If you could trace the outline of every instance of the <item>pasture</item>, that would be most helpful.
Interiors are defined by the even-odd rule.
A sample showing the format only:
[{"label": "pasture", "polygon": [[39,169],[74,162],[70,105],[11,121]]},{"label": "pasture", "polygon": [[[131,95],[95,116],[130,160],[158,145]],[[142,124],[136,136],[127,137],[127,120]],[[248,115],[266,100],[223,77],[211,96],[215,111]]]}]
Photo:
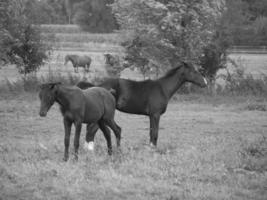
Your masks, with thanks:
[{"label": "pasture", "polygon": [[[122,144],[121,151],[116,151],[115,138],[112,134],[113,147],[115,151],[111,158],[107,155],[105,138],[100,131],[96,134],[94,153],[86,151],[80,146],[79,161],[75,163],[73,154],[68,162],[62,162],[64,147],[63,139],[64,133],[61,114],[55,104],[45,118],[39,117],[38,113],[40,104],[36,93],[24,93],[19,95],[1,95],[0,100],[0,199],[117,199],[164,199],[168,200],[189,199],[249,199],[266,199],[267,193],[267,139],[267,117],[266,113],[267,103],[266,99],[253,97],[233,97],[229,98],[193,96],[177,96],[177,101],[172,101],[169,105],[166,113],[161,118],[159,134],[158,149],[151,149],[148,145],[149,137],[148,133],[149,121],[143,116],[131,115],[116,111],[116,120],[122,128]],[[85,130],[85,125],[82,130],[80,144],[84,144]],[[71,152],[73,152],[73,133],[72,131],[71,146]]]},{"label": "pasture", "polygon": [[[126,199],[191,200],[209,199],[266,200],[267,194],[267,101],[266,97],[246,96],[242,97],[189,95],[176,95],[170,103],[165,114],[161,117],[157,149],[152,149],[148,146],[149,140],[149,119],[143,116],[131,115],[116,111],[115,119],[122,129],[121,151],[116,150],[115,138],[112,133],[112,141],[114,153],[110,158],[107,153],[106,142],[102,133],[98,131],[95,141],[95,152],[88,152],[82,147],[85,140],[85,126],[83,126],[80,142],[78,163],[74,161],[72,153],[68,162],[63,162],[64,142],[64,132],[63,121],[57,105],[52,107],[45,119],[38,116],[40,104],[37,93],[22,92],[18,93],[5,92],[0,88],[0,199],[20,199],[24,200],[49,199],[99,199],[122,200]],[[50,59],[37,73],[37,77],[57,74],[64,76],[72,75],[80,79],[90,79],[106,76],[103,53],[124,53],[119,45],[121,37],[116,34],[84,34],[74,26],[66,26],[48,25],[42,26],[44,34],[56,33],[56,47]],[[254,74],[266,73],[267,59],[265,54],[233,54],[229,56],[236,60],[246,67],[246,72]],[[79,68],[79,73],[75,73],[71,64],[63,65],[65,54],[89,55],[93,58],[89,74],[83,72],[83,68]],[[12,82],[21,77],[14,66],[2,66],[0,70],[0,86],[8,80]],[[141,79],[133,72],[129,72],[126,77],[136,79]],[[72,130],[70,152],[73,152],[74,127]]]}]

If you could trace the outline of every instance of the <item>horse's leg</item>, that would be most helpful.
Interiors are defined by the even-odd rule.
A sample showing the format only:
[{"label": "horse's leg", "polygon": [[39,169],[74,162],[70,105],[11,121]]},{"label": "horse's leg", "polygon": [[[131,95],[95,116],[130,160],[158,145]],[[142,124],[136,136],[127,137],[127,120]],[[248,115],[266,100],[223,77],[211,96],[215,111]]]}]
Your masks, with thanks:
[{"label": "horse's leg", "polygon": [[121,127],[117,125],[115,121],[113,120],[115,119],[113,119],[109,120],[105,121],[105,122],[113,131],[115,135],[117,143],[117,147],[120,147],[121,133]]},{"label": "horse's leg", "polygon": [[72,122],[68,120],[65,118],[64,117],[64,122],[65,136],[64,141],[65,149],[64,156],[63,160],[66,161],[68,160],[69,154],[69,149],[70,137]]},{"label": "horse's leg", "polygon": [[80,136],[82,125],[83,124],[79,122],[75,122],[75,129],[74,144],[74,152],[75,160],[78,160],[78,154],[79,142]]},{"label": "horse's leg", "polygon": [[74,72],[77,73],[78,71],[78,66],[74,64],[73,66],[74,68]]},{"label": "horse's leg", "polygon": [[159,126],[160,114],[154,114],[149,116],[150,120],[150,143],[152,146],[156,146],[157,145],[158,133]]},{"label": "horse's leg", "polygon": [[99,127],[103,133],[107,142],[108,152],[109,155],[113,154],[112,153],[112,149],[111,138],[110,131],[106,125],[105,125],[104,121],[100,120],[98,124],[99,126]]},{"label": "horse's leg", "polygon": [[87,124],[86,132],[86,136],[85,141],[86,139],[85,147],[89,150],[94,150],[94,138],[97,131],[99,127],[98,124]]}]

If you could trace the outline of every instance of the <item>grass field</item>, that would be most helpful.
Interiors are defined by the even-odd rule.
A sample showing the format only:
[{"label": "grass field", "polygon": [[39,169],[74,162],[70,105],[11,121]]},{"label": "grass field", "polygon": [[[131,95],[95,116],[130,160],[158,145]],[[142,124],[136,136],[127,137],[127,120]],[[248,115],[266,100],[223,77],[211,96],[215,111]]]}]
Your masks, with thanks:
[{"label": "grass field", "polygon": [[[97,200],[107,199],[112,200],[138,199],[159,200],[223,200],[227,199],[242,200],[267,200],[267,99],[263,97],[248,96],[240,97],[188,95],[177,96],[169,105],[167,112],[161,117],[158,145],[157,149],[152,149],[148,146],[149,134],[149,122],[146,117],[116,112],[116,121],[122,128],[122,143],[121,152],[115,148],[115,138],[112,134],[114,153],[111,157],[107,155],[106,143],[101,132],[97,133],[95,140],[96,144],[94,153],[83,150],[85,131],[84,126],[81,134],[79,161],[75,162],[72,155],[68,162],[62,162],[64,147],[63,141],[64,133],[61,114],[55,104],[45,118],[38,117],[39,101],[36,93],[28,93],[22,92],[15,94],[0,89],[0,200],[34,200],[43,199],[56,200],[60,199]],[[117,34],[84,34],[75,26],[46,25],[41,28],[47,33],[57,33],[56,38],[60,48],[54,51],[50,60],[37,73],[37,77],[58,74],[62,76],[75,75],[79,79],[105,76],[103,52],[121,52]],[[244,66],[247,73],[258,74],[263,73],[267,74],[267,55],[245,54],[233,54],[229,56],[238,61]],[[85,74],[81,67],[76,75],[71,64],[63,66],[65,54],[86,54],[92,57],[92,62],[89,74]],[[14,66],[5,66],[0,69],[0,86],[8,80],[15,81],[21,77]],[[73,129],[71,143],[73,145]],[[134,78],[130,72],[129,77]]]},{"label": "grass field", "polygon": [[132,115],[116,112],[116,121],[122,128],[122,146],[121,151],[116,151],[114,134],[112,134],[114,153],[110,158],[107,154],[106,143],[101,132],[97,132],[95,152],[87,152],[83,148],[85,130],[82,131],[79,161],[75,163],[72,158],[66,163],[62,161],[64,148],[63,141],[64,133],[61,115],[55,104],[45,118],[38,117],[39,101],[36,94],[24,93],[19,95],[0,95],[0,199],[50,199],[110,199],[118,200],[132,199],[187,200],[192,199],[203,200],[210,199],[265,200],[267,196],[267,117],[266,113],[267,105],[267,99],[252,97],[235,97],[230,98],[222,97],[178,96],[178,101],[171,102],[166,113],[161,119],[158,145],[158,149],[151,149],[147,146],[148,142],[148,119],[142,116]]}]

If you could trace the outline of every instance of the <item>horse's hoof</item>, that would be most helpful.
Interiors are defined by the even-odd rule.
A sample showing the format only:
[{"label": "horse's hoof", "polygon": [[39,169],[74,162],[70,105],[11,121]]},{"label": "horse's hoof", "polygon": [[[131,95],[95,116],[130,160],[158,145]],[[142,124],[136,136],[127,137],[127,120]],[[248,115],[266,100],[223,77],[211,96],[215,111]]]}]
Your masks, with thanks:
[{"label": "horse's hoof", "polygon": [[67,157],[63,157],[63,161],[66,162],[68,161],[68,158]]},{"label": "horse's hoof", "polygon": [[149,146],[154,149],[156,148],[156,144],[155,146],[151,141],[149,145]]},{"label": "horse's hoof", "polygon": [[89,142],[88,143],[86,142],[85,141],[84,148],[90,151],[93,151],[94,149],[94,143],[93,141]]}]

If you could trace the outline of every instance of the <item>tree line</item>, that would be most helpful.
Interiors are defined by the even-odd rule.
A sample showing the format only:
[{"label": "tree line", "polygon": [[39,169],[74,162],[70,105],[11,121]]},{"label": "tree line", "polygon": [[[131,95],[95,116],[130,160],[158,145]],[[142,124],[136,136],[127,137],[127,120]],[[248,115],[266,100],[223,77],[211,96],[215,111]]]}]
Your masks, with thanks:
[{"label": "tree line", "polygon": [[[65,24],[72,23],[80,25],[85,30],[89,32],[111,32],[119,28],[120,23],[112,11],[110,5],[114,4],[114,0],[24,0],[27,8],[27,15],[33,24]],[[222,17],[223,28],[227,30],[231,36],[231,43],[234,45],[266,45],[267,35],[267,0],[225,0],[225,5],[227,10]],[[156,2],[167,3],[168,1],[160,0],[155,1]],[[145,9],[144,7],[139,9]],[[193,2],[192,0],[188,2]]]},{"label": "tree line", "polygon": [[[114,4],[114,0],[24,0],[27,11],[26,13],[32,24],[66,24],[71,23],[78,24],[84,30],[95,33],[100,32],[112,32],[120,27],[120,22],[113,12],[110,5]],[[232,45],[266,45],[267,35],[267,0],[225,0],[225,6],[227,10],[224,13],[222,17],[223,28],[231,36],[230,41]],[[159,2],[167,4],[169,2],[165,0],[157,0],[151,2],[155,3]],[[198,2],[190,0],[189,2]],[[115,5],[118,3],[115,0]],[[139,8],[144,10],[146,8]],[[125,5],[122,1],[121,3]]]}]

